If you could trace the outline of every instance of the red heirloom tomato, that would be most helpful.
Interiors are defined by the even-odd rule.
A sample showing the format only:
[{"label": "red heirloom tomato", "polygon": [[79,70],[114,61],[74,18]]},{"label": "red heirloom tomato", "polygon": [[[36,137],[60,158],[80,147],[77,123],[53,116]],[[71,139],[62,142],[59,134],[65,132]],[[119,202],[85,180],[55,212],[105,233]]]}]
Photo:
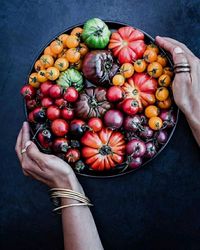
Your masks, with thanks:
[{"label": "red heirloom tomato", "polygon": [[60,109],[56,106],[51,106],[47,108],[47,113],[46,111],[47,115],[47,118],[50,120],[54,120],[60,117]]},{"label": "red heirloom tomato", "polygon": [[69,149],[66,154],[65,156],[67,160],[68,163],[74,163],[80,159],[80,153],[78,149]]},{"label": "red heirloom tomato", "polygon": [[26,100],[29,100],[33,98],[35,94],[36,93],[35,88],[30,85],[26,85],[21,88],[21,93]]},{"label": "red heirloom tomato", "polygon": [[144,73],[135,73],[132,77],[127,80],[128,82],[125,83],[122,87],[122,88],[124,91],[127,98],[132,98],[137,100],[139,104],[139,108],[140,110],[142,109],[142,105],[145,106],[155,103],[155,94],[157,87],[157,81],[153,78]]},{"label": "red heirloom tomato", "polygon": [[53,85],[51,81],[45,81],[47,82],[43,82],[40,86],[40,91],[44,96],[48,96],[49,94],[49,90]]},{"label": "red heirloom tomato", "polygon": [[123,110],[126,114],[131,115],[132,115],[136,114],[139,110],[139,105],[138,101],[132,98],[128,98],[127,100],[126,98],[122,105]]},{"label": "red heirloom tomato", "polygon": [[54,135],[55,135],[59,137],[61,137],[67,134],[69,129],[69,125],[68,124],[65,120],[61,119],[58,119],[54,120],[51,124],[51,129]]},{"label": "red heirloom tomato", "polygon": [[96,133],[91,131],[86,131],[81,139],[81,143],[83,144],[82,152],[82,156],[86,159],[85,161],[92,169],[100,171],[108,170],[113,168],[118,164],[122,163],[124,158],[125,150],[125,142],[124,137],[120,132],[112,131],[113,130],[107,128],[103,128],[100,132]]},{"label": "red heirloom tomato", "polygon": [[141,31],[137,30],[132,27],[126,26],[128,27],[123,27],[112,33],[108,47],[108,48],[113,50],[113,52],[114,56],[118,57],[120,64],[126,63],[130,63],[140,58],[142,58],[144,52],[146,48],[146,44],[144,42],[144,35]]},{"label": "red heirloom tomato", "polygon": [[78,92],[74,87],[71,87],[67,88],[67,89],[63,96],[64,99],[69,102],[75,102],[78,98]]},{"label": "red heirloom tomato", "polygon": [[107,90],[107,94],[106,94],[108,101],[112,102],[116,102],[122,100],[123,98],[123,92],[121,88],[122,87],[116,86],[112,86]]}]

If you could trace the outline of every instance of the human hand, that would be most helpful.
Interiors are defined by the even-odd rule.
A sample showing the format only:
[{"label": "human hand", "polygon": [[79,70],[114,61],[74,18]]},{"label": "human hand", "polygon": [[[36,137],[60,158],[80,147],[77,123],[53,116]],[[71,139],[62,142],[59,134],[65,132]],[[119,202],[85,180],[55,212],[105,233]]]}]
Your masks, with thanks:
[{"label": "human hand", "polygon": [[[29,124],[26,122],[24,122],[23,126],[18,136],[15,149],[20,162],[22,167],[23,172],[26,176],[30,176],[42,182],[47,185],[51,188],[57,187],[64,188],[68,188],[78,192],[82,191],[81,186],[76,177],[72,169],[66,162],[59,158],[53,155],[44,154],[40,152],[35,144],[30,139]],[[26,148],[26,152],[22,153],[22,149]]]},{"label": "human hand", "polygon": [[199,96],[200,90],[200,60],[183,44],[175,40],[170,38],[156,36],[156,43],[170,53],[171,53],[173,60],[174,64],[184,63],[188,63],[190,66],[190,72],[186,72],[180,73],[175,74],[174,80],[172,85],[172,89],[175,101],[177,105],[185,115],[191,128],[194,135],[199,145],[200,145],[200,100]]}]

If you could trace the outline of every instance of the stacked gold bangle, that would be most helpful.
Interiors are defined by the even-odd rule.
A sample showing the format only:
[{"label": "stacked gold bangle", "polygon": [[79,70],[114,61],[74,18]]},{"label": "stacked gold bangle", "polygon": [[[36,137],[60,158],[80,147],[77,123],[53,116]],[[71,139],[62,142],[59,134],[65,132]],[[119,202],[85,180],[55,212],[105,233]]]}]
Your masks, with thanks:
[{"label": "stacked gold bangle", "polygon": [[[64,208],[66,208],[74,206],[93,206],[90,201],[89,198],[84,195],[80,193],[69,189],[59,188],[51,188],[49,192],[50,198],[56,208],[53,209],[53,212],[60,213],[58,212]],[[78,203],[74,203],[66,205],[61,205],[61,198],[65,198],[72,199],[78,201],[80,202]]]},{"label": "stacked gold bangle", "polygon": [[174,71],[176,74],[179,73],[183,73],[190,72],[190,65],[187,63],[178,63],[174,65]]}]

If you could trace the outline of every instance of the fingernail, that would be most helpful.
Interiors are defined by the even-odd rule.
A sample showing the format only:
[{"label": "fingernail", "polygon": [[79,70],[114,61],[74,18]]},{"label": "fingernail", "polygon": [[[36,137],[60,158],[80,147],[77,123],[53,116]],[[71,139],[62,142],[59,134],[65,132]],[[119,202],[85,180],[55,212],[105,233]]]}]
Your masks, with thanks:
[{"label": "fingernail", "polygon": [[25,144],[25,148],[28,148],[31,144],[32,142],[31,141],[27,141]]},{"label": "fingernail", "polygon": [[183,53],[183,51],[180,47],[177,47],[174,49],[174,53],[178,54]]}]

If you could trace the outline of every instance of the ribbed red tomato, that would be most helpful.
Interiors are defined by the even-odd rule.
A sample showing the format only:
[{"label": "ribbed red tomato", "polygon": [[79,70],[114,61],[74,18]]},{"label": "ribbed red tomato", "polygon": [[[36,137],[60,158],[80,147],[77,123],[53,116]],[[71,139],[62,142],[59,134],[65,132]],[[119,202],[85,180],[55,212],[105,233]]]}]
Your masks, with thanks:
[{"label": "ribbed red tomato", "polygon": [[146,48],[146,45],[144,41],[144,34],[140,31],[129,26],[125,27],[122,27],[112,34],[108,48],[112,49],[114,56],[118,57],[120,64],[133,62],[134,61],[140,58],[142,58],[144,52]]},{"label": "ribbed red tomato", "polygon": [[81,137],[81,142],[83,146],[82,151],[82,156],[86,159],[85,162],[93,169],[99,171],[109,170],[113,168],[118,164],[122,163],[124,159],[125,149],[125,143],[124,136],[119,132],[117,132],[107,128],[103,128],[100,132],[97,133],[90,131],[85,132],[82,138]]},{"label": "ribbed red tomato", "polygon": [[126,97],[127,98],[132,98],[137,100],[138,101],[140,110],[142,109],[142,106],[146,106],[155,103],[155,93],[157,89],[157,81],[153,78],[144,73],[135,73],[132,77],[128,79],[126,83],[122,86],[123,91],[124,90]]}]

